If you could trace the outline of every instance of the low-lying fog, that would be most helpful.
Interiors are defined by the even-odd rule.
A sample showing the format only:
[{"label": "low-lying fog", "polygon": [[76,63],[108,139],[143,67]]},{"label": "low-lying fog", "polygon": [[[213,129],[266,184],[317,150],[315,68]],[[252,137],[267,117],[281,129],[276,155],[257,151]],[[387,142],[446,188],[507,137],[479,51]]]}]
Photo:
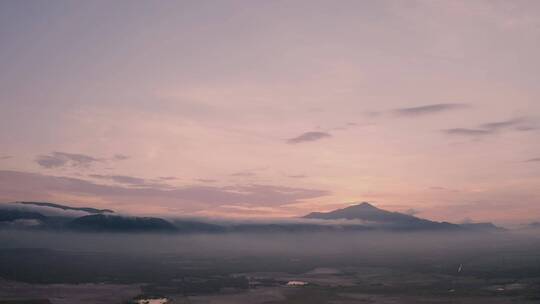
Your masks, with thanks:
[{"label": "low-lying fog", "polygon": [[373,231],[357,232],[309,233],[237,233],[215,234],[136,234],[100,233],[47,232],[4,230],[0,232],[0,248],[43,248],[72,251],[99,252],[164,253],[201,256],[224,255],[291,255],[306,256],[350,254],[366,255],[381,254],[414,254],[423,255],[428,253],[440,255],[474,252],[486,252],[509,249],[532,250],[540,250],[540,234],[532,232],[416,232],[377,232]]}]

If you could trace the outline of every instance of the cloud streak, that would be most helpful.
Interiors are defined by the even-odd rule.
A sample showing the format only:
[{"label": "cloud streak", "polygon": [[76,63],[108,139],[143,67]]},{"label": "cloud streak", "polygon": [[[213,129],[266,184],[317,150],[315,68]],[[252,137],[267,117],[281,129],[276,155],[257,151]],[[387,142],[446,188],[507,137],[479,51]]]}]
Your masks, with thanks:
[{"label": "cloud streak", "polygon": [[145,179],[136,177],[121,175],[106,175],[92,174],[88,176],[94,178],[99,179],[110,180],[121,184],[138,186],[142,186],[147,184],[147,182]]},{"label": "cloud streak", "polygon": [[473,136],[475,137],[489,135],[493,133],[491,130],[474,129],[462,128],[452,128],[454,129],[449,129],[443,130],[443,132],[450,135],[469,136]]},{"label": "cloud streak", "polygon": [[56,151],[49,154],[39,155],[35,158],[35,162],[42,167],[49,169],[65,167],[86,168],[96,163],[101,163],[109,161],[121,161],[129,159],[131,157],[121,154],[116,154],[110,158],[98,158],[84,154],[61,152]]},{"label": "cloud streak", "polygon": [[478,126],[478,128],[455,128],[442,130],[442,132],[449,135],[453,135],[473,137],[477,138],[497,134],[504,131],[529,131],[537,129],[532,123],[531,120],[523,117],[520,117],[511,119],[507,120],[485,123]]},{"label": "cloud streak", "polygon": [[230,176],[237,177],[252,177],[256,176],[256,173],[247,171],[241,171],[243,172],[238,172],[230,174]]},{"label": "cloud streak", "polygon": [[465,108],[470,107],[466,104],[454,103],[442,103],[438,104],[433,104],[414,107],[403,108],[399,108],[392,111],[395,115],[405,117],[409,117],[425,115],[434,114],[447,111]]},{"label": "cloud streak", "polygon": [[218,181],[215,179],[210,179],[202,178],[198,178],[200,179],[196,179],[196,181],[204,183],[214,183]]},{"label": "cloud streak", "polygon": [[51,154],[45,155],[38,155],[35,160],[41,167],[49,169],[53,168],[57,168],[67,166],[77,167],[80,168],[84,167],[88,167],[92,164],[98,162],[102,162],[105,160],[82,154],[78,154],[62,152],[52,152]]},{"label": "cloud streak", "polygon": [[482,124],[480,127],[481,128],[494,131],[504,129],[512,128],[516,127],[516,130],[520,130],[520,126],[524,127],[528,127],[529,126],[528,121],[526,118],[521,117],[502,121],[494,122]]},{"label": "cloud streak", "polygon": [[124,160],[126,160],[130,158],[129,156],[122,154],[115,154],[112,159],[115,160],[119,161]]},{"label": "cloud streak", "polygon": [[332,135],[325,132],[313,131],[311,132],[307,132],[300,135],[296,137],[288,139],[287,142],[289,144],[297,144],[301,143],[317,141],[325,138],[329,138],[333,136]]}]

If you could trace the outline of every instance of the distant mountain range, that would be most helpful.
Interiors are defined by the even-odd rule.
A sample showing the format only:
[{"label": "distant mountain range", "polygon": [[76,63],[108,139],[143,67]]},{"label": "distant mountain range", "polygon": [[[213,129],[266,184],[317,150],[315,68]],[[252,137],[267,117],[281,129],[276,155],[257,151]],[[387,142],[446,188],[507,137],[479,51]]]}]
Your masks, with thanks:
[{"label": "distant mountain range", "polygon": [[[438,222],[420,218],[411,215],[383,210],[365,202],[345,208],[327,212],[314,212],[296,220],[287,222],[259,223],[210,223],[200,220],[174,219],[170,220],[154,217],[140,217],[119,215],[108,209],[100,209],[85,207],[72,207],[53,203],[39,202],[17,202],[0,205],[0,228],[16,229],[61,230],[87,232],[120,232],[139,233],[143,232],[196,233],[216,233],[237,232],[250,233],[273,232],[313,232],[385,230],[394,231],[488,231],[501,229],[490,223],[453,224],[446,222]],[[58,213],[46,215],[41,210],[51,211],[49,208],[59,209]],[[84,212],[74,214],[68,211],[75,211]]]},{"label": "distant mountain range", "polygon": [[0,222],[9,222],[23,219],[30,220],[43,220],[47,217],[37,212],[19,210],[15,209],[11,210],[12,209],[9,209],[5,210],[0,210]]}]

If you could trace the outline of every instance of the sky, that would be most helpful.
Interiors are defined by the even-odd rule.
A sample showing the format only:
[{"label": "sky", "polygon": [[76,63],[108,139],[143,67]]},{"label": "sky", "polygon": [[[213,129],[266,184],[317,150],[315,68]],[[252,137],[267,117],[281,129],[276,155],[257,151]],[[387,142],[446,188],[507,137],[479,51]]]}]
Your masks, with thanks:
[{"label": "sky", "polygon": [[380,207],[432,219],[457,222],[490,221],[497,223],[522,223],[540,219],[540,1],[527,1],[87,1],[4,1],[0,1],[0,202],[33,200],[109,208],[125,213],[248,218],[289,217],[338,208],[366,200]]}]

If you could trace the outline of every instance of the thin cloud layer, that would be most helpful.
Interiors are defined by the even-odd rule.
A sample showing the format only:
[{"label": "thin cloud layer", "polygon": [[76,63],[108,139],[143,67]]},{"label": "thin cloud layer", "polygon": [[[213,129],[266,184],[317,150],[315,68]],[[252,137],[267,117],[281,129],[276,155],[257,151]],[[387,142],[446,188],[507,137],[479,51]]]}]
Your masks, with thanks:
[{"label": "thin cloud layer", "polygon": [[465,104],[453,103],[443,103],[437,104],[426,105],[414,107],[402,108],[396,109],[391,112],[399,116],[416,116],[432,114],[458,109],[466,108],[469,106]]},{"label": "thin cloud layer", "polygon": [[451,135],[470,136],[475,136],[473,137],[488,135],[494,133],[490,130],[474,129],[462,128],[455,128],[451,129],[447,129],[442,131],[445,133]]},{"label": "thin cloud layer", "polygon": [[534,158],[526,160],[526,162],[540,162],[540,157],[536,158]]},{"label": "thin cloud layer", "polygon": [[120,154],[116,154],[113,156],[113,160],[119,160],[117,161],[126,160],[130,158],[130,157],[126,155]]},{"label": "thin cloud layer", "polygon": [[149,185],[145,187],[127,187],[119,185],[110,185],[100,184],[78,178],[62,177],[27,172],[0,170],[0,192],[3,200],[39,199],[46,200],[58,194],[73,196],[89,196],[96,197],[106,200],[111,200],[154,204],[178,207],[195,210],[199,210],[225,204],[235,204],[249,206],[280,206],[299,202],[303,200],[317,198],[330,195],[329,191],[323,190],[255,184],[226,186],[222,187],[203,185],[195,185],[165,188]]},{"label": "thin cloud layer", "polygon": [[524,127],[525,128],[530,127],[527,119],[522,117],[518,117],[520,118],[509,119],[509,120],[493,122],[489,123],[482,124],[480,127],[484,129],[490,130],[494,131],[503,129],[516,128],[516,130],[520,130],[519,126],[520,127]]},{"label": "thin cloud layer", "polygon": [[237,177],[252,177],[256,176],[256,173],[248,171],[243,171],[241,172],[237,172],[230,174],[230,176]]},{"label": "thin cloud layer", "polygon": [[531,120],[523,117],[520,117],[512,119],[481,124],[478,128],[455,128],[442,130],[442,132],[450,135],[454,135],[474,137],[479,137],[493,135],[505,131],[529,131],[537,129]]},{"label": "thin cloud layer", "polygon": [[311,132],[307,132],[300,135],[296,137],[288,139],[286,143],[292,144],[296,144],[315,141],[320,140],[326,138],[332,137],[332,135],[328,133],[324,132],[313,131]]},{"label": "thin cloud layer", "polygon": [[78,154],[62,152],[52,152],[51,154],[45,155],[38,155],[35,160],[40,166],[48,169],[53,168],[57,168],[66,166],[79,167],[87,167],[94,163],[104,161],[101,159],[86,155],[82,154]]},{"label": "thin cloud layer", "polygon": [[61,152],[56,151],[49,154],[43,155],[39,155],[35,158],[35,162],[44,168],[48,169],[65,167],[86,168],[96,163],[101,163],[109,161],[113,162],[126,160],[130,158],[129,156],[121,154],[116,154],[110,158],[98,158],[84,154]]},{"label": "thin cloud layer", "polygon": [[132,185],[136,185],[138,186],[147,184],[147,182],[145,179],[136,177],[121,175],[106,175],[92,174],[88,176],[95,178],[100,179],[110,180],[121,184]]},{"label": "thin cloud layer", "polygon": [[214,183],[218,181],[214,179],[198,178],[200,179],[196,179],[196,181],[204,183]]}]

